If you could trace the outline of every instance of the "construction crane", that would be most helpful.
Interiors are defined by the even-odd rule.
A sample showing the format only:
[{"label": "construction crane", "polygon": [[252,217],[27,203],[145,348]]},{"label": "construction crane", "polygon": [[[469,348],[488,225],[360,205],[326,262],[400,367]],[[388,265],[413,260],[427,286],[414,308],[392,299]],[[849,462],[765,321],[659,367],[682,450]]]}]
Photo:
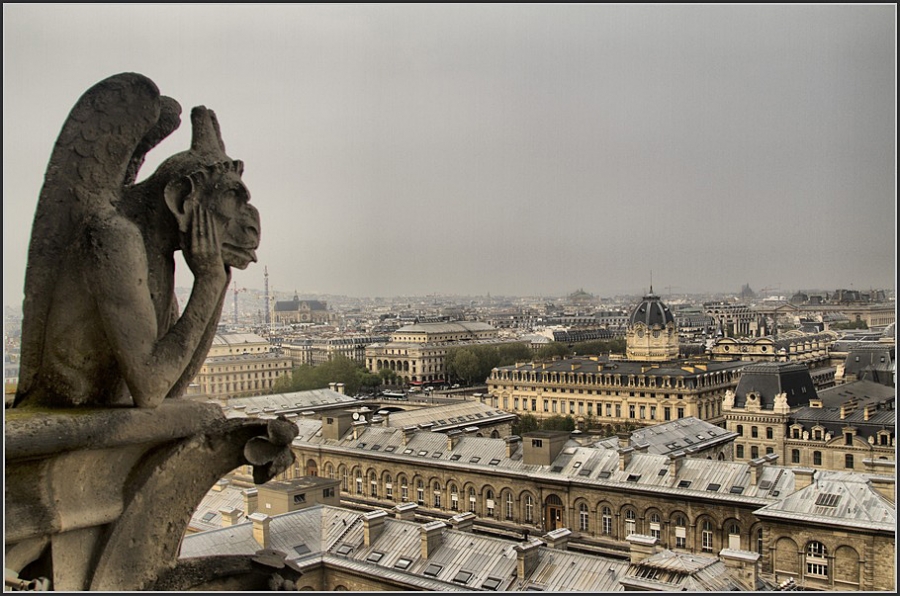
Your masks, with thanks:
[{"label": "construction crane", "polygon": [[234,303],[234,324],[237,325],[239,317],[238,304],[238,295],[240,292],[244,292],[248,291],[247,288],[239,288],[236,286],[236,282],[233,283]]}]

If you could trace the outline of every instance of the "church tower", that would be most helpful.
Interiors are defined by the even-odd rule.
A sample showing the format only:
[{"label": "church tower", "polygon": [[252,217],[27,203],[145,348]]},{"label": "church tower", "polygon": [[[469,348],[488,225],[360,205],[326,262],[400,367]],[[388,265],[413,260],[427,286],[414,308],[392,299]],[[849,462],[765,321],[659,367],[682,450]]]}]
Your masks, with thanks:
[{"label": "church tower", "polygon": [[679,339],[673,314],[667,305],[662,302],[659,296],[654,294],[651,286],[650,291],[634,309],[629,319],[626,334],[626,356],[628,360],[656,362],[671,361],[677,359],[679,352]]}]

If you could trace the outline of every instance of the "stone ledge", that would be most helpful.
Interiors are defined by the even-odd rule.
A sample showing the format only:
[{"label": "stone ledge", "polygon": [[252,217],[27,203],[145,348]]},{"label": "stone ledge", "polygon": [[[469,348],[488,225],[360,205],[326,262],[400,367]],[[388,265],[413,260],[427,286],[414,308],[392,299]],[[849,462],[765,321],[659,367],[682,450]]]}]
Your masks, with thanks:
[{"label": "stone ledge", "polygon": [[54,455],[69,451],[103,449],[139,443],[163,442],[186,437],[199,433],[226,418],[217,404],[168,399],[156,408],[124,407],[53,409],[22,407],[5,410],[5,460],[9,461]]}]

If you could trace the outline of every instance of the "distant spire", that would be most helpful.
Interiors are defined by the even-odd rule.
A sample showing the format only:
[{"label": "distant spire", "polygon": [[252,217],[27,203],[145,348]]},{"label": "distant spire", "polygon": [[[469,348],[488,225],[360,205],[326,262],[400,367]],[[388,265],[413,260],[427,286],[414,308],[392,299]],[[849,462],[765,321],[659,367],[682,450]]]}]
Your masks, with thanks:
[{"label": "distant spire", "polygon": [[650,289],[649,294],[653,295],[652,280],[652,268],[650,271]]}]

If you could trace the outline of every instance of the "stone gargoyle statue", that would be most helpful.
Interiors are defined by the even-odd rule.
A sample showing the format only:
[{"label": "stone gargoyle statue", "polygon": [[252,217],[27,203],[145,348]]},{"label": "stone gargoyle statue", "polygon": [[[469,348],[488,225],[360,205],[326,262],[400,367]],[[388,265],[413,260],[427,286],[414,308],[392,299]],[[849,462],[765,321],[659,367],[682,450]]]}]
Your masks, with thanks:
[{"label": "stone gargoyle statue", "polygon": [[[193,108],[191,148],[167,159],[144,182],[135,182],[146,154],[180,125],[181,106],[173,99],[161,95],[156,85],[144,75],[123,72],[97,83],[80,98],[65,122],[52,153],[34,219],[26,273],[19,383],[13,406],[36,405],[43,407],[129,405],[153,409],[167,397],[179,397],[202,366],[216,331],[233,266],[244,270],[254,260],[260,237],[260,219],[242,179],[243,163],[227,157],[215,112],[202,106]],[[174,294],[175,252],[180,250],[195,279],[191,295],[181,316]]]},{"label": "stone gargoyle statue", "polygon": [[[34,220],[26,273],[19,385],[12,408],[5,411],[4,523],[6,584],[22,589],[125,591],[165,586],[169,589],[251,589],[259,585],[290,585],[300,574],[270,554],[179,559],[180,542],[201,499],[220,478],[242,466],[252,466],[254,483],[261,484],[289,469],[295,460],[291,445],[299,429],[285,417],[227,418],[218,404],[177,398],[201,368],[214,337],[233,268],[245,269],[254,260],[260,237],[260,219],[242,179],[243,164],[226,156],[216,115],[204,106],[192,109],[192,146],[164,161],[153,174],[138,184],[137,175],[147,153],[180,126],[181,107],[144,75],[124,72],[97,83],[77,101],[62,129],[49,161]],[[191,296],[181,312],[175,300],[175,253],[181,250],[194,278]]]}]

